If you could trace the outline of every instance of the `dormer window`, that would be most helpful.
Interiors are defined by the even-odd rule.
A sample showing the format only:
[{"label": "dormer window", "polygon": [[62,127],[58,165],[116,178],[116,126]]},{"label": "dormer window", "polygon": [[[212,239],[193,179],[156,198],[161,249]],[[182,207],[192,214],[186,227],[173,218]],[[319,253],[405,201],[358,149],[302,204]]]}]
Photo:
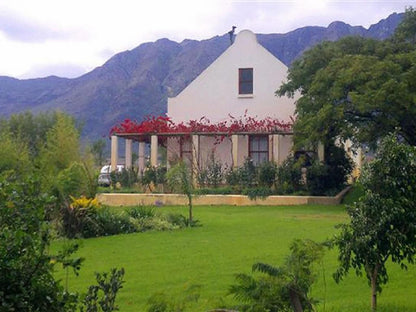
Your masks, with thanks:
[{"label": "dormer window", "polygon": [[253,94],[253,68],[240,68],[239,71],[239,94],[242,95],[249,95]]}]

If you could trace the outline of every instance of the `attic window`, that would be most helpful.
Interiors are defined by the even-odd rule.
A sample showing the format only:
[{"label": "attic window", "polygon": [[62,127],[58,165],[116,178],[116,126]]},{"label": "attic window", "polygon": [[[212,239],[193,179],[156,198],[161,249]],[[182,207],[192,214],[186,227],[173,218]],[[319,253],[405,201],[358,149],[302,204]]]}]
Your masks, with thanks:
[{"label": "attic window", "polygon": [[239,71],[239,94],[242,95],[249,94],[253,94],[253,68],[240,68]]}]

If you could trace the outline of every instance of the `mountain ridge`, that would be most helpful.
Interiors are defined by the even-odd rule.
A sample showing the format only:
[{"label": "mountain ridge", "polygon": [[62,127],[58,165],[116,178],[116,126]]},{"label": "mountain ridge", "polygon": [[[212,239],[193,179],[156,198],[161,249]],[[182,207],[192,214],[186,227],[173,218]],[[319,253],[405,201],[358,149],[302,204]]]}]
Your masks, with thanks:
[{"label": "mountain ridge", "polygon": [[[227,49],[230,43],[228,34],[201,40],[186,39],[179,43],[164,37],[156,41],[144,43],[132,49],[115,54],[102,65],[77,78],[63,78],[54,76],[22,80],[0,75],[0,109],[2,117],[28,110],[35,112],[57,109],[67,112],[83,122],[83,139],[94,140],[107,135],[111,126],[126,118],[141,120],[145,115],[160,115],[166,112],[167,97],[176,95]],[[288,66],[306,50],[318,43],[327,40],[333,41],[349,35],[358,35],[382,40],[390,36],[402,18],[403,13],[395,13],[366,29],[361,26],[352,26],[340,21],[334,21],[326,27],[316,26],[306,26],[284,34],[258,34],[257,39],[264,47]]]}]

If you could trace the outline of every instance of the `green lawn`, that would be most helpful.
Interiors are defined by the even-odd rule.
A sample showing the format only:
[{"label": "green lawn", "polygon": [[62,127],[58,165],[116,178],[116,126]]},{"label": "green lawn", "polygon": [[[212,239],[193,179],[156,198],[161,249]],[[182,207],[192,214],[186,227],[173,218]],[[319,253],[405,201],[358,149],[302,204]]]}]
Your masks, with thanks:
[{"label": "green lawn", "polygon": [[[256,207],[206,206],[194,208],[194,216],[202,222],[202,227],[166,232],[150,232],[83,240],[79,255],[86,258],[78,278],[70,274],[69,289],[85,292],[88,286],[94,282],[94,271],[107,271],[113,267],[124,267],[126,272],[124,288],[119,292],[118,301],[121,311],[144,311],[147,298],[157,292],[164,292],[178,297],[190,285],[201,285],[201,297],[198,303],[198,308],[193,307],[192,311],[205,311],[218,305],[221,299],[228,303],[234,302],[227,294],[228,287],[235,282],[234,277],[236,273],[249,273],[252,264],[259,261],[279,265],[289,252],[288,247],[293,238],[308,238],[318,241],[331,237],[335,232],[334,225],[346,221],[347,217],[343,205],[333,206]],[[365,279],[356,277],[353,273],[338,286],[333,280],[332,275],[336,267],[336,251],[331,251],[325,256],[319,280],[313,290],[312,296],[320,300],[318,311],[369,311],[370,299],[370,290]],[[379,297],[379,311],[416,311],[416,267],[412,266],[408,271],[400,270],[397,265],[389,265],[390,281]],[[162,207],[157,209],[163,211],[187,212],[185,207]],[[64,279],[64,272],[57,272],[58,277]]]}]

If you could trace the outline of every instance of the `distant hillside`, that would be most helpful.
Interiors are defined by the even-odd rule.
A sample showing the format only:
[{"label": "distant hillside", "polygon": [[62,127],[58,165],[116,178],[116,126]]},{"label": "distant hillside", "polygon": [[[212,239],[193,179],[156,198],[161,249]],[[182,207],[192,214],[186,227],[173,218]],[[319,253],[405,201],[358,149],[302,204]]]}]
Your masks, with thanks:
[{"label": "distant hillside", "polygon": [[[150,114],[157,115],[166,113],[167,97],[176,95],[222,53],[229,45],[228,34],[201,41],[187,40],[179,43],[164,39],[149,43],[145,43],[132,50],[119,53],[108,60],[105,64],[78,78],[72,79],[54,77],[20,80],[8,77],[0,77],[0,117],[6,117],[14,113],[30,110],[36,112],[54,109],[66,111],[84,122],[84,138],[94,140],[107,135],[110,128],[116,123],[126,118],[141,120],[145,116]],[[379,39],[385,39],[393,33],[404,14],[394,14],[367,29],[360,26],[351,26],[342,22],[333,22],[327,27],[304,27],[285,34],[259,34],[258,39],[261,44],[288,66],[307,49],[324,40],[333,41],[348,35],[357,35]]]}]

